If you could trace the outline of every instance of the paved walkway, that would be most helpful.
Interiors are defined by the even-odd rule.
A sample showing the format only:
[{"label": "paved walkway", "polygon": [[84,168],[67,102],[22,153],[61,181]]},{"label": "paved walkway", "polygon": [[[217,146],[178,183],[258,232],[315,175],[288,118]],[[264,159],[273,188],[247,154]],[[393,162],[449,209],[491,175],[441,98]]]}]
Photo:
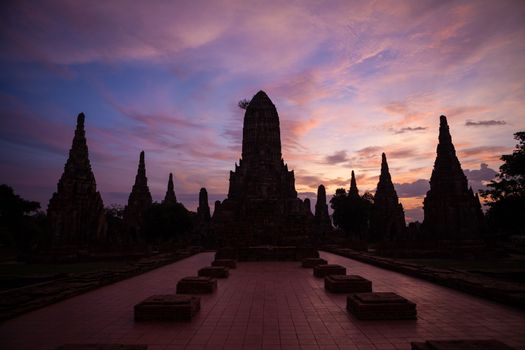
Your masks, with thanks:
[{"label": "paved walkway", "polygon": [[175,292],[176,282],[182,277],[195,274],[199,268],[211,264],[213,253],[202,253],[156,270],[73,298],[21,316],[0,325],[0,349],[52,349],[60,344],[108,342],[149,344],[149,350],[203,349],[410,349],[410,341],[445,338],[497,338],[518,349],[525,349],[525,313],[414,278],[327,253],[320,254],[330,262],[346,266],[349,274],[358,274],[373,281],[373,291],[393,291],[417,303],[418,321],[359,321],[345,311],[346,297],[325,292],[322,279],[313,278],[312,269],[301,269],[298,262],[240,262],[228,279],[219,280],[217,292],[201,298],[201,310],[191,323],[162,323],[136,324],[133,320],[133,306],[150,295]]}]

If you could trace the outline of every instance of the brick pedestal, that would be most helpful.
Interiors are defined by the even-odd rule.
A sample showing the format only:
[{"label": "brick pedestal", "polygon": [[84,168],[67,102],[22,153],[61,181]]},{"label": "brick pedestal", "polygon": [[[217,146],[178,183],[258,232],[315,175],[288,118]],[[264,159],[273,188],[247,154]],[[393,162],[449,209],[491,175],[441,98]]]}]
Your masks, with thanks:
[{"label": "brick pedestal", "polygon": [[417,317],[416,304],[394,293],[388,292],[377,292],[373,293],[358,293],[352,294],[347,297],[347,310],[359,319],[370,320],[411,319],[416,319]]},{"label": "brick pedestal", "polygon": [[135,321],[191,321],[191,319],[200,309],[200,298],[195,296],[183,295],[155,295],[146,299],[134,307],[135,317]]},{"label": "brick pedestal", "polygon": [[336,293],[357,293],[372,292],[372,282],[360,276],[356,275],[329,275],[325,277],[325,289],[331,292]]}]

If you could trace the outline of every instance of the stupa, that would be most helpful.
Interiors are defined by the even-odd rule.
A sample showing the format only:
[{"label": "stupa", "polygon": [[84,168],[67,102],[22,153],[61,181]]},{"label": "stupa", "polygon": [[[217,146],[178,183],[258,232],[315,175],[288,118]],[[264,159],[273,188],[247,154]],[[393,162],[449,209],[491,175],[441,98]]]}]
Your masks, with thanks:
[{"label": "stupa", "polygon": [[128,199],[128,203],[124,212],[124,221],[128,232],[135,240],[143,225],[145,212],[149,209],[152,204],[152,197],[147,182],[144,151],[141,151],[139,158],[139,163],[134,185]]},{"label": "stupa", "polygon": [[304,204],[296,195],[294,172],[289,170],[282,157],[279,118],[276,108],[265,92],[259,91],[251,100],[246,109],[243,128],[242,157],[235,166],[235,170],[230,172],[228,196],[219,206],[216,202],[213,220],[214,230],[224,244],[249,245],[266,244],[279,245],[294,244],[300,242],[304,243],[310,233],[311,224],[307,223],[308,214]]},{"label": "stupa", "polygon": [[206,188],[201,188],[199,194],[199,205],[197,209],[197,217],[200,222],[205,222],[203,223],[209,222],[211,217],[210,214],[210,210],[208,202],[208,196]]},{"label": "stupa", "polygon": [[162,203],[169,204],[173,204],[177,203],[177,201],[174,189],[173,176],[170,172],[169,176],[166,194],[164,199]]},{"label": "stupa", "polygon": [[374,198],[374,202],[372,206],[370,221],[370,239],[373,241],[382,241],[384,240],[393,241],[406,239],[406,227],[403,207],[399,200],[393,184],[391,178],[385,153],[382,153],[381,173]]},{"label": "stupa", "polygon": [[106,226],[104,208],[102,198],[96,187],[95,177],[91,167],[84,126],[85,116],[81,112],[77,118],[77,123],[71,149],[61,177],[57,186],[57,190],[53,195],[49,202],[47,214],[52,231],[55,245],[87,245],[105,240]]},{"label": "stupa", "polygon": [[440,115],[439,143],[437,147],[437,155],[430,181],[430,188],[424,200],[424,218],[423,229],[430,239],[447,240],[462,240],[479,238],[484,228],[485,222],[479,199],[468,186],[468,181],[457,158],[446,117]]},{"label": "stupa", "polygon": [[317,201],[315,207],[315,221],[317,225],[327,227],[331,227],[331,223],[326,200],[326,191],[324,185],[318,185],[317,196]]}]

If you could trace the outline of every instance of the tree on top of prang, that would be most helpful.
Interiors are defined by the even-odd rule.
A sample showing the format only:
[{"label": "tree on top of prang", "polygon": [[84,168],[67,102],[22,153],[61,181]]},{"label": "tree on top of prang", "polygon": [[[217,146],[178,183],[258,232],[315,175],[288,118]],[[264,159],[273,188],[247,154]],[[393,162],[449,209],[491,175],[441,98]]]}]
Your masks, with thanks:
[{"label": "tree on top of prang", "polygon": [[513,137],[519,142],[512,154],[502,155],[501,159],[504,163],[499,167],[500,172],[496,175],[496,179],[487,184],[488,190],[481,190],[480,193],[489,207],[487,215],[491,228],[504,235],[519,234],[525,234],[525,218],[523,214],[525,211],[525,132],[516,132]]},{"label": "tree on top of prang", "polygon": [[238,103],[239,108],[246,110],[249,104],[250,104],[250,100],[249,100],[245,98],[241,100]]}]

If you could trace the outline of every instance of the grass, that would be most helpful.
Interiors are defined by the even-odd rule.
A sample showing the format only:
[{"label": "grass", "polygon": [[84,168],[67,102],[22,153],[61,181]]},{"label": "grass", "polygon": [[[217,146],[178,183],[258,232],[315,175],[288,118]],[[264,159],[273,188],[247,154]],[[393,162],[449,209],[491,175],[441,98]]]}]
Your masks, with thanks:
[{"label": "grass", "polygon": [[74,263],[52,264],[32,264],[13,262],[0,264],[0,276],[42,276],[53,275],[61,273],[76,273],[91,272],[126,265],[126,262],[122,261],[104,261],[100,262],[84,262]]}]

